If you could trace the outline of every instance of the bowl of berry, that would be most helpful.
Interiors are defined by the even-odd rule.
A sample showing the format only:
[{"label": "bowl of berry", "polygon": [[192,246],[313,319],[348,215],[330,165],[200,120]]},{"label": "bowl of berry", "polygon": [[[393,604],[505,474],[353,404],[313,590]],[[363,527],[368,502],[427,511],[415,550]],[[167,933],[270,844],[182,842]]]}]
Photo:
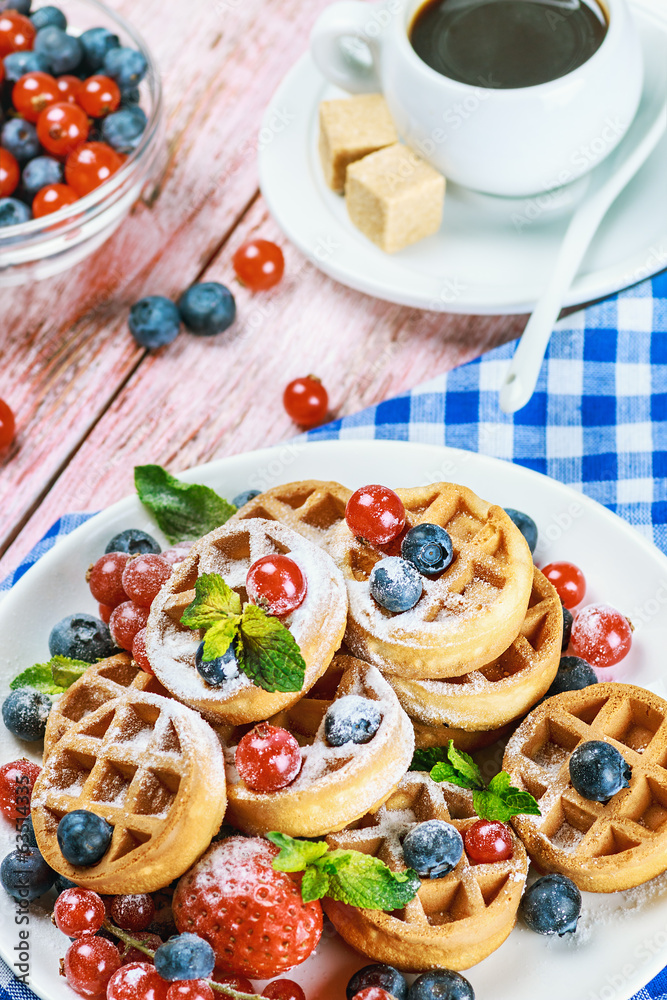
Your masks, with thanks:
[{"label": "bowl of berry", "polygon": [[99,247],[115,230],[155,174],[162,146],[163,118],[160,78],[157,67],[143,39],[130,24],[99,0],[65,0],[57,6],[35,6],[35,0],[0,0],[0,93],[2,104],[0,123],[0,285],[16,285],[46,277],[69,268]]}]

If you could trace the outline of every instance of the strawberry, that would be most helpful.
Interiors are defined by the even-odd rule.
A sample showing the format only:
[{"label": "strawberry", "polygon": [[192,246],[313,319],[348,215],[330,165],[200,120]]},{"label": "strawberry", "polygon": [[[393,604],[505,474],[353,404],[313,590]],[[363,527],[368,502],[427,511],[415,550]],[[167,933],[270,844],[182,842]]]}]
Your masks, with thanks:
[{"label": "strawberry", "polygon": [[269,979],[281,974],[308,958],[320,940],[323,926],[322,910],[319,901],[303,903],[298,881],[287,873],[275,871],[271,863],[279,852],[274,845],[260,838],[232,837],[212,845],[203,857],[179,880],[173,899],[174,920],[179,931],[195,933],[210,943],[216,955],[216,968],[253,979]]}]

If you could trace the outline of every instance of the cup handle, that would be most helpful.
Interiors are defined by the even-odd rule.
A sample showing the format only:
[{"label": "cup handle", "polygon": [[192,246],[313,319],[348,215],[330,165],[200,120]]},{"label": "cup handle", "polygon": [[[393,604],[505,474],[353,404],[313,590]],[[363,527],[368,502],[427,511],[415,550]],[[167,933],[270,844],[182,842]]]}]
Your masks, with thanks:
[{"label": "cup handle", "polygon": [[[371,4],[357,0],[342,0],[326,8],[316,22],[311,34],[310,43],[311,54],[318,68],[331,83],[353,93],[374,93],[382,90],[377,70],[379,50],[379,19],[373,14],[384,6],[383,2]],[[341,44],[345,38],[357,39],[365,44],[370,52],[371,60],[368,64],[354,58],[352,54],[346,52]]]}]

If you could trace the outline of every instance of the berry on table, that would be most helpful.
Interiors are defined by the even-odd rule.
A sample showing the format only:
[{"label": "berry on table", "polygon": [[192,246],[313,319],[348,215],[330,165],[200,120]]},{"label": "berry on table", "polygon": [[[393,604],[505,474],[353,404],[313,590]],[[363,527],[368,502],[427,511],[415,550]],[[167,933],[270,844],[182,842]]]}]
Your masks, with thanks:
[{"label": "berry on table", "polygon": [[175,304],[164,296],[148,296],[135,303],[131,308],[128,322],[130,331],[137,342],[143,347],[149,349],[155,349],[166,345],[172,342],[180,331],[180,314]]},{"label": "berry on table", "polygon": [[124,552],[132,556],[151,553],[158,554],[162,551],[158,542],[148,533],[138,529],[126,529],[115,535],[108,543],[105,549],[105,553],[116,552]]},{"label": "berry on table", "polygon": [[570,643],[572,626],[574,619],[571,611],[563,606],[563,633],[561,650],[565,651],[568,647]]},{"label": "berry on table", "polygon": [[262,556],[251,565],[246,576],[246,588],[250,602],[262,606],[266,606],[270,614],[281,616],[288,615],[303,603],[307,592],[307,582],[298,564],[288,556],[280,554]]},{"label": "berry on table", "polygon": [[76,93],[76,99],[78,103],[91,118],[101,118],[117,110],[120,104],[121,97],[120,90],[117,83],[109,77],[98,75],[93,75],[82,82]]},{"label": "berry on table", "polygon": [[45,186],[38,191],[33,200],[33,214],[35,218],[40,218],[54,213],[78,201],[79,197],[74,190],[67,185],[58,183]]},{"label": "berry on table", "polygon": [[59,930],[71,938],[79,938],[85,935],[95,935],[101,928],[106,916],[104,903],[97,893],[84,888],[75,887],[67,889],[60,894],[55,902],[53,914],[55,923]]},{"label": "berry on table", "polygon": [[30,208],[22,202],[14,198],[9,197],[0,199],[0,227],[5,227],[23,224],[31,219],[32,215]]},{"label": "berry on table", "polygon": [[370,699],[355,695],[348,695],[335,700],[328,709],[325,716],[325,736],[330,746],[342,746],[347,743],[362,744],[368,743],[376,734],[382,721],[382,714],[376,703]]},{"label": "berry on table", "polygon": [[393,996],[381,987],[371,986],[363,989],[354,996],[353,1000],[396,1000]]},{"label": "berry on table", "polygon": [[284,271],[284,258],[281,248],[274,243],[263,239],[255,239],[244,244],[238,248],[233,257],[233,265],[238,278],[243,284],[253,291],[269,290],[281,281]]},{"label": "berry on table", "polygon": [[76,96],[81,85],[81,80],[75,76],[66,74],[58,77],[56,81],[59,94],[59,102],[76,104]]},{"label": "berry on table", "polygon": [[416,871],[421,877],[433,879],[443,877],[453,870],[460,861],[463,851],[463,839],[457,829],[447,822],[435,819],[420,823],[410,830],[403,841],[403,854],[406,865]]},{"label": "berry on table", "polygon": [[22,171],[22,186],[26,194],[33,198],[40,190],[49,185],[58,185],[62,183],[63,177],[63,165],[53,157],[41,156],[35,158],[27,163]]},{"label": "berry on table", "polygon": [[217,657],[209,661],[203,660],[204,644],[203,640],[197,648],[195,656],[195,665],[198,672],[207,684],[214,687],[221,686],[226,681],[236,679],[239,675],[239,666],[232,643],[223,656]]},{"label": "berry on table", "polygon": [[614,665],[624,659],[630,650],[632,643],[632,626],[627,618],[611,606],[602,604],[586,606],[576,614],[572,627],[571,645],[575,653],[595,667],[604,668]]},{"label": "berry on table", "polygon": [[103,142],[88,142],[77,146],[68,154],[65,166],[65,178],[67,183],[79,196],[83,197],[99,187],[119,170],[123,163],[121,156],[107,144]]},{"label": "berry on table", "polygon": [[286,980],[275,980],[267,985],[262,992],[261,996],[275,1000],[306,1000],[306,996],[300,985],[293,981],[284,979]]},{"label": "berry on table", "polygon": [[302,767],[302,755],[300,746],[294,736],[285,729],[262,722],[257,725],[240,740],[235,752],[235,764],[241,778],[248,787],[257,792],[274,792],[286,787],[294,781]]},{"label": "berry on table", "polygon": [[178,302],[178,308],[182,321],[188,330],[198,336],[214,336],[228,329],[232,324],[236,316],[236,307],[234,297],[227,287],[217,282],[201,282],[191,286],[181,296]]},{"label": "berry on table", "polygon": [[146,647],[146,628],[144,627],[136,633],[133,640],[131,653],[133,659],[141,669],[150,674],[153,674],[153,669],[147,654]]},{"label": "berry on table", "polygon": [[215,966],[215,954],[209,942],[195,934],[186,932],[171,938],[157,949],[154,957],[155,969],[165,979],[170,981],[209,978]]},{"label": "berry on table", "polygon": [[4,57],[13,52],[31,50],[36,37],[35,27],[27,17],[14,10],[5,10],[0,15],[0,57]]},{"label": "berry on table", "polygon": [[[97,997],[105,992],[111,979],[121,967],[121,958],[118,948],[110,941],[100,936],[88,935],[77,939],[72,943],[65,954],[64,967],[67,982],[74,991],[85,997]],[[137,1000],[137,994],[130,999]]]},{"label": "berry on table", "polygon": [[113,897],[110,908],[111,918],[117,926],[127,931],[136,932],[146,930],[153,920],[155,913],[155,905],[151,896],[146,893],[119,895]]},{"label": "berry on table", "polygon": [[505,511],[513,522],[523,535],[529,547],[531,554],[534,554],[538,539],[538,529],[535,521],[528,515],[521,511],[511,508],[505,508]]},{"label": "berry on table", "polygon": [[102,137],[116,152],[126,154],[131,152],[138,146],[147,124],[147,118],[145,112],[137,104],[129,107],[123,107],[119,110],[105,117],[101,124]]},{"label": "berry on table", "polygon": [[557,673],[546,695],[547,698],[565,691],[582,689],[598,682],[598,678],[590,664],[579,657],[573,656],[562,656],[560,662]]},{"label": "berry on table", "polygon": [[5,122],[0,133],[0,144],[11,153],[19,163],[24,163],[40,154],[40,143],[35,126],[31,123],[27,122],[20,118],[12,118]]},{"label": "berry on table", "polygon": [[112,613],[114,609],[112,606],[105,605],[100,603],[98,606],[99,617],[104,623],[108,625]]},{"label": "berry on table", "polygon": [[127,596],[137,604],[149,608],[162,586],[171,576],[172,567],[161,555],[153,554],[139,555],[127,562],[122,575],[122,585]]},{"label": "berry on table", "polygon": [[184,561],[190,552],[192,547],[192,543],[188,541],[180,542],[170,548],[165,550],[161,553],[162,555],[172,567]]},{"label": "berry on table", "polygon": [[239,508],[243,506],[251,500],[260,495],[260,490],[247,490],[235,496],[231,503],[236,507]]},{"label": "berry on table", "polygon": [[49,696],[31,688],[26,687],[11,692],[2,704],[2,718],[7,729],[19,739],[29,742],[40,740],[44,737],[46,724],[52,703]]},{"label": "berry on table", "polygon": [[24,901],[31,901],[41,896],[51,888],[55,880],[56,874],[50,867],[38,851],[28,852],[20,850],[14,850],[4,858],[0,867],[0,882],[5,891],[16,900]]},{"label": "berry on table", "polygon": [[388,556],[378,562],[374,565],[369,578],[370,593],[378,605],[394,613],[401,613],[409,610],[417,604],[423,592],[423,586],[421,574],[414,564],[398,556]]},{"label": "berry on table", "polygon": [[537,933],[548,935],[553,934],[563,935],[575,931],[581,910],[582,902],[581,893],[575,884],[568,877],[558,874],[548,874],[538,879],[527,888],[520,905],[520,911],[524,921],[529,928]]},{"label": "berry on table", "polygon": [[[141,951],[134,945],[127,943],[121,949],[122,964],[125,965],[137,962],[153,964],[152,959]],[[145,947],[154,952],[163,944],[163,941],[157,934],[144,931],[133,932],[133,937]]]},{"label": "berry on table", "polygon": [[442,573],[451,563],[454,557],[452,541],[447,531],[439,525],[427,523],[420,523],[411,528],[404,536],[401,543],[401,554],[404,559],[410,561],[423,576],[436,576]]},{"label": "berry on table", "polygon": [[218,984],[230,986],[238,991],[253,994],[254,990],[252,983],[246,977],[222,972],[216,969],[211,978]]},{"label": "berry on table", "polygon": [[43,57],[32,51],[20,51],[11,53],[4,58],[4,68],[5,78],[8,83],[15,83],[26,74],[35,71],[48,72],[48,63]]},{"label": "berry on table", "polygon": [[310,428],[322,423],[327,416],[329,405],[328,393],[320,380],[313,375],[295,379],[286,386],[283,395],[283,405],[289,417],[296,423],[305,428]]},{"label": "berry on table", "polygon": [[445,969],[423,973],[415,979],[408,992],[408,1000],[449,1000],[475,1000],[475,994],[472,986],[466,978],[456,972]]},{"label": "berry on table", "polygon": [[105,75],[115,80],[122,92],[137,87],[146,74],[148,67],[147,61],[140,51],[124,47],[111,47],[106,53],[101,67]]},{"label": "berry on table", "polygon": [[54,884],[54,888],[58,896],[60,894],[68,889],[77,887],[76,883],[59,874],[56,874],[56,878]]},{"label": "berry on table", "polygon": [[6,448],[14,442],[16,428],[15,419],[13,412],[9,406],[4,400],[0,399],[0,449]]},{"label": "berry on table", "polygon": [[106,989],[106,1000],[166,1000],[170,984],[160,976],[151,962],[144,956],[141,961],[136,961],[124,965],[115,972],[109,980]]},{"label": "berry on table", "polygon": [[130,557],[125,553],[113,552],[104,555],[95,562],[87,573],[87,580],[92,596],[99,602],[114,607],[127,600],[128,596],[123,588],[122,577],[126,566]]},{"label": "berry on table", "polygon": [[31,4],[32,0],[0,0],[0,11],[10,10],[14,10],[21,14],[28,16],[30,12]]},{"label": "berry on table", "polygon": [[94,72],[102,67],[107,52],[114,48],[120,48],[120,42],[118,36],[105,27],[93,27],[83,32],[79,37],[84,53],[86,67]]},{"label": "berry on table", "polygon": [[38,31],[49,26],[54,26],[59,28],[64,31],[67,27],[67,20],[65,14],[58,8],[51,5],[47,5],[36,10],[31,16],[31,20],[33,25]]},{"label": "berry on table", "polygon": [[23,845],[23,849],[29,852],[32,851],[39,851],[38,845],[36,839],[32,817],[28,816],[21,825],[20,834],[20,838]]},{"label": "berry on table", "polygon": [[88,810],[78,809],[66,814],[58,823],[57,840],[62,854],[71,865],[89,867],[97,864],[109,849],[113,833],[113,827],[103,818]]},{"label": "berry on table", "polygon": [[115,643],[126,651],[131,652],[135,637],[140,630],[146,627],[148,619],[149,609],[139,605],[132,601],[125,601],[114,609],[111,615],[109,623],[109,629]]},{"label": "berry on table", "polygon": [[397,494],[388,488],[380,485],[368,485],[356,490],[347,502],[345,516],[348,527],[355,536],[375,545],[386,545],[401,534],[405,525],[406,517],[404,506]]},{"label": "berry on table", "polygon": [[61,75],[77,69],[81,63],[83,56],[83,48],[78,38],[67,34],[65,30],[52,24],[39,29],[34,40],[34,51],[48,61],[51,72],[55,75]]},{"label": "berry on table", "polygon": [[583,600],[586,589],[586,583],[584,575],[578,567],[568,562],[554,562],[543,567],[542,572],[556,590],[561,601],[566,609],[571,609]]},{"label": "berry on table", "polygon": [[33,786],[41,770],[40,766],[24,758],[19,760],[6,763],[0,766],[0,810],[7,819],[11,821],[30,816],[30,802]]},{"label": "berry on table", "polygon": [[572,753],[569,764],[570,779],[575,790],[585,799],[605,803],[624,788],[629,787],[632,769],[618,750],[612,745],[600,740],[592,740],[579,745]]},{"label": "berry on table", "polygon": [[383,989],[398,1000],[407,1000],[408,992],[408,986],[404,976],[395,968],[387,964],[378,963],[365,966],[356,972],[350,979],[346,988],[346,1000],[352,1000],[362,990],[369,987],[378,987]]},{"label": "berry on table", "polygon": [[0,148],[0,197],[7,197],[12,195],[18,185],[20,178],[20,171],[18,163],[16,159],[8,150]]},{"label": "berry on table", "polygon": [[43,71],[34,71],[26,74],[15,83],[12,92],[12,101],[16,110],[29,122],[36,123],[41,112],[51,105],[59,101],[59,93],[57,83],[54,77]]},{"label": "berry on table", "polygon": [[75,613],[64,618],[52,628],[49,638],[49,651],[51,656],[58,655],[91,663],[110,657],[118,650],[112,638],[109,627],[99,619],[85,613]]},{"label": "berry on table", "polygon": [[215,995],[213,990],[206,980],[202,979],[189,980],[177,981],[170,985],[167,994],[167,1000],[214,1000]]},{"label": "berry on table", "polygon": [[503,822],[480,819],[465,831],[464,844],[466,853],[470,861],[474,864],[490,864],[510,859],[513,855],[513,840],[509,829]]},{"label": "berry on table", "polygon": [[66,156],[86,141],[89,130],[89,121],[84,111],[76,105],[60,101],[45,108],[39,115],[36,126],[38,139],[47,152],[59,157]]}]

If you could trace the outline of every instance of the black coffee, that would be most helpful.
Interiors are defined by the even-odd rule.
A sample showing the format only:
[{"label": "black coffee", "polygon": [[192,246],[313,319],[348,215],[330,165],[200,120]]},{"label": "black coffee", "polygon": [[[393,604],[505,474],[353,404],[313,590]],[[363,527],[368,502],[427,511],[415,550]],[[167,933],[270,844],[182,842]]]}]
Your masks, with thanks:
[{"label": "black coffee", "polygon": [[560,78],[586,62],[599,49],[607,30],[607,22],[601,9],[579,0],[430,0],[416,13],[410,33],[412,47],[424,62],[439,73],[464,83],[489,88],[512,89],[532,86]]}]

